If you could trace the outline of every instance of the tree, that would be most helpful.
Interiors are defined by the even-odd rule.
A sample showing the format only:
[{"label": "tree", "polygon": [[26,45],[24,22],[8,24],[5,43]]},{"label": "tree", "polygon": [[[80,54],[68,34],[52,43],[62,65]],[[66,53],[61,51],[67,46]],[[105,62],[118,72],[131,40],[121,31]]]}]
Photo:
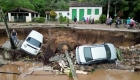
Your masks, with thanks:
[{"label": "tree", "polygon": [[30,0],[30,3],[34,6],[35,10],[36,11],[40,13],[40,17],[41,16],[45,17],[47,15],[44,14],[47,9],[46,4],[46,0]]},{"label": "tree", "polygon": [[18,47],[16,47],[14,42],[10,34],[9,28],[8,27],[6,15],[4,14],[1,6],[0,7],[0,11],[1,19],[3,20],[6,27],[6,29],[7,35],[10,41],[11,47],[11,49],[16,49]]},{"label": "tree", "polygon": [[54,21],[57,15],[57,13],[53,10],[51,11],[50,12],[50,16]]},{"label": "tree", "polygon": [[69,9],[69,3],[67,2],[64,1],[66,0],[59,0],[56,4],[57,8],[61,10],[62,9],[66,9],[64,10]]},{"label": "tree", "polygon": [[104,14],[102,14],[99,19],[101,22],[101,23],[105,23],[106,19],[106,15]]},{"label": "tree", "polygon": [[2,8],[3,6],[3,11],[6,12],[12,9],[14,9],[18,7],[28,8],[34,10],[34,6],[31,4],[29,0],[0,0],[0,4]]}]

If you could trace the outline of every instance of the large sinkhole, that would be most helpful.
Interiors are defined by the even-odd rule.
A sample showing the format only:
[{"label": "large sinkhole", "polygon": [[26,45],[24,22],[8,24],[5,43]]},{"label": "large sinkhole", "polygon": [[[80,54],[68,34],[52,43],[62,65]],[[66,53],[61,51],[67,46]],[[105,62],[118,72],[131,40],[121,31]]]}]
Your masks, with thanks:
[{"label": "large sinkhole", "polygon": [[[36,56],[31,55],[24,52],[20,50],[12,50],[6,51],[8,52],[1,55],[4,56],[4,59],[9,59],[13,61],[19,60],[30,61],[37,61],[41,62],[45,65],[49,64],[51,65],[55,65],[55,63],[51,63],[51,61],[55,60],[59,60],[62,58],[62,54],[64,59],[64,50],[61,48],[65,45],[68,46],[68,51],[70,55],[75,53],[75,51],[74,51],[76,46],[86,44],[106,43],[113,43],[116,47],[123,46],[132,46],[140,43],[139,38],[140,40],[140,33],[138,32],[133,32],[115,31],[110,31],[88,29],[79,29],[67,27],[55,28],[45,27],[47,28],[40,28],[34,27],[32,28],[16,28],[16,30],[18,34],[18,39],[20,40],[24,40],[31,31],[31,30],[35,30],[43,34],[44,38],[42,47],[39,54]],[[2,45],[6,41],[8,40],[7,36],[6,31],[5,29],[0,29],[0,45]],[[11,56],[7,58],[5,55],[6,54],[10,55]],[[75,62],[75,58],[73,56],[72,61]],[[128,58],[132,58],[131,54]],[[1,49],[0,47],[0,51],[3,51]],[[130,62],[132,61],[128,61],[126,62]],[[128,52],[125,53],[128,55],[130,55],[126,53]],[[115,67],[114,63],[113,66]],[[12,29],[9,30],[12,31]],[[124,58],[126,58],[125,55]],[[112,64],[109,65],[112,66]],[[59,57],[56,56],[58,55]],[[55,67],[58,68],[60,67]]]},{"label": "large sinkhole", "polygon": [[[107,31],[99,30],[83,29],[67,28],[39,28],[33,27],[35,28],[17,28],[16,30],[18,34],[18,39],[23,40],[25,39],[31,30],[35,30],[43,34],[44,36],[44,40],[43,44],[46,44],[51,42],[51,47],[55,49],[57,47],[58,49],[59,45],[59,44],[64,43],[68,45],[69,45],[70,49],[73,50],[76,45],[88,44],[101,43],[113,43],[116,47],[119,46],[131,46],[137,44],[139,44],[140,43],[139,38],[140,40],[140,33],[138,32],[131,32],[115,31]],[[1,45],[7,40],[8,40],[7,36],[6,31],[5,29],[1,29],[0,32],[0,45]],[[11,28],[10,31],[12,30]]]}]

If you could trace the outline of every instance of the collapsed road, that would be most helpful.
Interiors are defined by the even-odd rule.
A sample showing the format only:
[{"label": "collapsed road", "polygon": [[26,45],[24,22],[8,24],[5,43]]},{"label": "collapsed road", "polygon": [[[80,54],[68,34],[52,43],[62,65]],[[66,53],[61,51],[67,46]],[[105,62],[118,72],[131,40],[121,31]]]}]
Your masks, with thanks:
[{"label": "collapsed road", "polygon": [[[75,53],[74,51],[76,46],[78,46],[84,44],[104,43],[109,42],[109,43],[113,43],[117,48],[121,49],[122,53],[122,56],[123,60],[119,62],[120,64],[121,65],[117,65],[114,63],[106,63],[94,64],[90,66],[80,66],[76,65],[75,68],[78,69],[86,71],[91,71],[95,68],[104,68],[115,69],[117,68],[130,70],[134,69],[138,71],[140,63],[139,58],[140,53],[139,48],[140,48],[139,44],[140,44],[139,40],[140,36],[139,37],[139,32],[131,32],[115,31],[117,32],[111,31],[93,30],[88,29],[80,30],[82,29],[66,28],[41,28],[36,27],[32,28],[23,28],[25,29],[17,28],[16,30],[18,34],[18,39],[23,40],[24,40],[31,30],[36,30],[44,35],[44,37],[42,49],[39,55],[37,56],[28,55],[28,54],[23,52],[19,50],[10,50],[7,52],[11,54],[12,55],[8,58],[11,60],[15,61],[19,60],[30,61],[34,61],[43,62],[44,65],[48,65],[49,64],[52,66],[56,66],[56,67],[53,68],[60,69],[59,66],[55,64],[58,64],[53,61],[58,61],[62,59],[65,60],[64,51],[63,53],[62,47],[63,45],[67,45],[69,48],[68,52],[69,52],[73,62],[75,62]],[[7,40],[6,33],[4,29],[1,29],[0,33],[2,34],[0,39],[1,43],[3,43]],[[127,62],[127,63],[124,62],[128,61]]]}]

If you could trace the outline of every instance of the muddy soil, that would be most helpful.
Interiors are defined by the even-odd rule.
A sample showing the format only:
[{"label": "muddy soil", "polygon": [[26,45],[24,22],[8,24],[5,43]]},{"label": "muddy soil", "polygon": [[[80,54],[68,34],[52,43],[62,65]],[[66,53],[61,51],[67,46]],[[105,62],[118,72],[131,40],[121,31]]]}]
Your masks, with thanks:
[{"label": "muddy soil", "polygon": [[[138,44],[140,43],[139,38],[140,40],[140,35],[139,35],[140,33],[130,32],[123,32],[115,31],[117,32],[111,31],[94,30],[87,30],[89,29],[85,30],[80,29],[64,28],[37,28],[33,27],[35,28],[28,28],[20,29],[16,29],[16,30],[18,34],[18,39],[20,39],[24,40],[31,30],[36,30],[44,35],[44,44],[45,44],[51,40],[53,41],[54,45],[56,45],[60,43],[61,42],[65,42],[71,45],[69,46],[72,48],[75,46],[73,45],[82,44],[88,44],[99,43],[108,42],[112,43],[116,46],[129,46],[133,45]],[[6,31],[4,29],[0,29],[0,45],[2,45],[7,39],[8,41]],[[10,30],[11,32],[11,29]]]},{"label": "muddy soil", "polygon": [[[43,56],[47,56],[49,57],[44,57],[44,59],[53,56],[57,54],[50,55],[46,55],[46,54],[57,53],[61,53],[56,51],[64,44],[66,44],[69,46],[69,50],[72,51],[74,50],[77,45],[86,44],[90,44],[107,42],[112,43],[117,47],[122,46],[132,46],[140,43],[139,40],[139,33],[127,32],[117,32],[109,31],[91,30],[84,30],[68,28],[26,28],[24,29],[16,29],[16,30],[18,34],[18,39],[25,39],[31,30],[36,30],[44,35],[44,41],[42,49],[44,54],[43,55]],[[93,80],[91,79],[98,80],[110,80],[108,79],[115,80],[133,80],[131,79],[139,80],[139,74],[136,74],[128,71],[124,71],[108,70],[109,71],[103,70],[98,70],[93,73],[95,74],[83,75],[78,75],[78,78],[81,80],[87,80],[85,79]],[[50,72],[43,71],[39,71],[39,72],[34,73],[34,75],[30,75],[23,78],[26,80],[28,80],[32,79],[36,80],[43,79],[45,78],[49,80],[51,79],[55,80],[56,79],[72,80],[72,79],[67,77],[67,76],[62,75],[54,77],[55,74],[50,73]],[[14,72],[18,73],[22,71],[22,72],[26,72],[27,69],[31,67],[33,67],[33,63],[21,62],[17,63],[14,63],[17,65],[4,65],[4,66],[0,68],[0,71],[6,72]],[[123,56],[124,59],[122,63],[123,64],[126,62],[131,62],[126,64],[123,67],[129,66],[137,64],[138,67],[139,65],[138,57],[135,61],[131,59],[133,55],[128,51],[126,54],[126,50]],[[15,74],[1,74],[0,72],[0,80],[23,80],[23,79],[22,75],[19,76]],[[2,45],[8,39],[6,36],[6,31],[1,29],[0,31],[1,35],[0,34],[1,38],[0,39]],[[114,63],[112,64],[101,64],[95,66],[98,68],[109,68],[113,67],[113,70],[116,65]],[[35,60],[36,58],[37,57],[30,56],[26,58],[31,58],[32,62],[34,58]],[[15,53],[19,54],[20,51],[16,51],[12,52]],[[137,55],[134,56],[139,56],[139,51]],[[12,57],[15,58],[16,54]],[[50,76],[46,76],[47,73]],[[47,61],[44,60],[46,64]],[[133,66],[131,69],[134,68]],[[136,63],[137,61],[138,63],[138,64]],[[42,74],[44,75],[39,75]]]},{"label": "muddy soil", "polygon": [[[31,69],[34,66],[42,66],[42,64],[38,63],[24,62],[18,61],[20,62],[15,62],[11,64],[5,65],[4,66],[0,68],[0,72],[6,72],[23,73],[19,75],[15,74],[8,74],[0,73],[0,80],[32,80],[30,79],[39,80],[44,80],[42,79],[49,80],[74,80],[66,75],[58,75],[54,77],[55,73],[48,71],[36,71],[29,75],[25,76],[24,77],[25,73],[27,73],[30,67]],[[97,69],[92,73],[88,73],[88,75],[80,74],[78,74],[78,79],[81,80],[94,80],[92,79],[97,80],[139,80],[140,78],[139,74],[137,74],[137,73],[124,70],[117,70],[101,69]]]}]

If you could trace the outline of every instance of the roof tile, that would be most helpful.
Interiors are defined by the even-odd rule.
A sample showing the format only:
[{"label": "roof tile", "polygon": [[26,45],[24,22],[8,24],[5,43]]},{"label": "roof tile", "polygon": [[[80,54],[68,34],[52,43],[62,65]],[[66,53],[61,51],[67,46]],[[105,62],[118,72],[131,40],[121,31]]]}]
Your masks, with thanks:
[{"label": "roof tile", "polygon": [[103,6],[99,5],[87,2],[83,2],[71,1],[70,3],[70,7],[101,7]]}]

